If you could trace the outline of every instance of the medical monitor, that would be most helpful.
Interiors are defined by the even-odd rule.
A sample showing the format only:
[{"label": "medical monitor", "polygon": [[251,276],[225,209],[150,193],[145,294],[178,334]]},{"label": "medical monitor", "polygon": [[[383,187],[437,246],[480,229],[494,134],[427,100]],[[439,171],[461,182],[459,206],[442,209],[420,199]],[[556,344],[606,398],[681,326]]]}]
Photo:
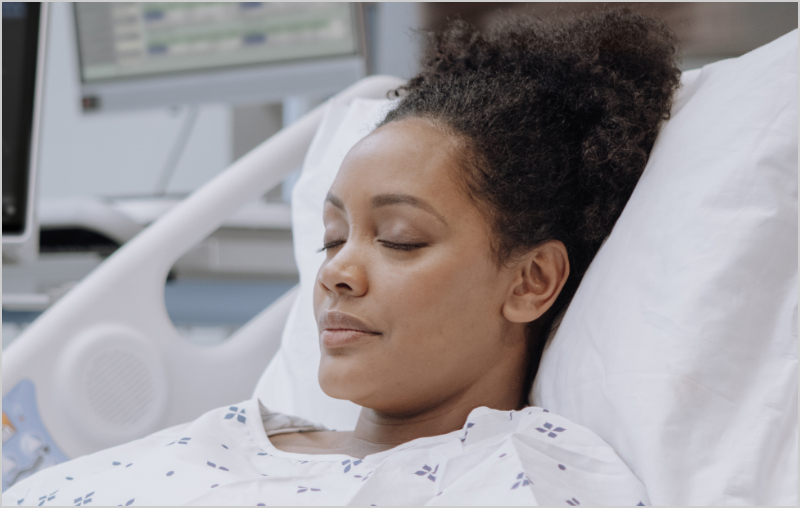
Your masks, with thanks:
[{"label": "medical monitor", "polygon": [[259,103],[280,101],[289,96],[323,96],[335,93],[364,76],[365,66],[363,32],[360,8],[351,3],[261,2],[222,3],[106,3],[81,2],[73,4],[80,70],[82,105],[85,112],[109,111],[213,102],[230,103]]},{"label": "medical monitor", "polygon": [[3,260],[18,260],[19,251],[32,251],[35,257],[37,245],[23,249],[24,244],[37,243],[34,204],[38,138],[43,81],[47,10],[47,4],[19,2],[2,2],[3,45],[2,54],[2,140],[3,144],[2,163],[2,220]]}]

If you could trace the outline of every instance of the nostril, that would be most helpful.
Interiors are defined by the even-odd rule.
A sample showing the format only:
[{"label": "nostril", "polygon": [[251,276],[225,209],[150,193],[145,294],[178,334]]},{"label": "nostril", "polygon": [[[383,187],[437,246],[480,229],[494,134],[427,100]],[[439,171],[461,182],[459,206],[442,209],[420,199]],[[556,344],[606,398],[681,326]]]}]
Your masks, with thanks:
[{"label": "nostril", "polygon": [[352,291],[352,289],[348,284],[344,283],[339,283],[335,285],[337,286],[336,287],[341,289],[350,290]]}]

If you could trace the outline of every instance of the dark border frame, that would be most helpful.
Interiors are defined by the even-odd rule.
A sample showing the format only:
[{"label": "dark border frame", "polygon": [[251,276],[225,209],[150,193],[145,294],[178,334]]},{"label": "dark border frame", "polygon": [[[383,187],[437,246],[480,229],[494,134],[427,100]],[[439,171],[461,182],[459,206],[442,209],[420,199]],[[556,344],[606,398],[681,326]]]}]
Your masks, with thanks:
[{"label": "dark border frame", "polygon": [[18,168],[4,168],[4,171],[12,171],[19,172],[21,177],[16,179],[15,187],[12,191],[16,198],[20,211],[15,220],[7,220],[4,216],[2,225],[3,235],[12,234],[20,235],[25,232],[29,215],[28,210],[28,194],[32,172],[31,163],[31,149],[33,133],[33,118],[34,114],[37,76],[37,65],[41,12],[41,3],[26,3],[27,12],[25,18],[26,28],[24,54],[25,63],[23,81],[22,111],[20,124],[13,126],[4,126],[4,128],[19,128],[26,134],[19,137],[18,152]]}]

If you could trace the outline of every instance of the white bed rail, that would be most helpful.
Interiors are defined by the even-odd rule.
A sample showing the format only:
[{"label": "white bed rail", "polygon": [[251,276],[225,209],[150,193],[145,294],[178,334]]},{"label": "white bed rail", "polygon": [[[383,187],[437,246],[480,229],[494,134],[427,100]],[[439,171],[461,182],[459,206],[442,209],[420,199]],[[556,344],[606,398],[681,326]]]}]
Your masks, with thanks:
[{"label": "white bed rail", "polygon": [[[35,321],[3,354],[3,397],[25,378],[35,385],[36,402],[43,424],[66,456],[75,457],[149,434],[158,429],[191,420],[209,409],[249,398],[260,374],[277,348],[281,330],[296,291],[291,291],[223,344],[209,348],[192,344],[178,334],[167,314],[164,301],[164,286],[167,273],[180,256],[206,237],[243,204],[258,198],[282,181],[289,172],[300,166],[324,112],[322,105],[248,153],[114,253],[62,299]],[[331,99],[348,102],[355,97],[381,98],[403,81],[389,76],[373,76],[362,80]]]}]

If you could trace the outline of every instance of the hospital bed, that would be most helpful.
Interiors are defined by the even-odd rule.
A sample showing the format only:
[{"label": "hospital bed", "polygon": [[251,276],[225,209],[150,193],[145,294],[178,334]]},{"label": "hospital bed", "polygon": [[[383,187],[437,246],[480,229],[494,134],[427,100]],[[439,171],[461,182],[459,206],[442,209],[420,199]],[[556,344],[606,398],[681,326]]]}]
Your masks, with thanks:
[{"label": "hospital bed", "polygon": [[[164,427],[191,420],[207,410],[249,397],[262,371],[279,345],[280,333],[295,294],[292,290],[214,349],[191,344],[178,334],[164,310],[164,284],[171,266],[192,247],[214,231],[243,204],[256,199],[281,182],[291,171],[300,166],[324,111],[322,105],[233,164],[226,171],[128,243],[27,329],[24,335],[4,352],[3,386],[10,390],[26,379],[35,389],[37,415],[55,445],[68,457],[75,457],[137,438]],[[340,93],[332,100],[347,101],[354,97],[385,97],[386,93],[403,82],[396,78],[379,76],[368,78]]]},{"label": "hospital bed", "polygon": [[[364,78],[262,144],[127,243],[29,327],[23,335],[5,351],[3,361],[4,437],[27,433],[28,440],[16,439],[13,459],[4,455],[4,489],[6,471],[27,471],[135,439],[171,425],[192,420],[207,410],[250,398],[262,372],[281,345],[281,335],[301,288],[294,288],[220,345],[212,347],[195,346],[182,338],[171,323],[164,306],[164,282],[174,261],[210,234],[243,204],[260,197],[301,164],[327,111],[338,104],[341,109],[357,99],[380,99],[403,82],[387,75]],[[695,497],[650,496],[654,502],[757,501],[792,502],[784,480],[771,481],[781,493],[765,498],[763,485],[744,486],[742,492],[692,492]],[[545,353],[542,371],[555,381],[535,385],[533,395],[556,405],[550,408],[576,419],[589,419],[592,415],[554,394],[568,369],[558,370],[558,350],[555,346]],[[684,77],[684,96],[677,99],[675,109],[686,108],[714,79],[723,80],[728,68],[724,66],[690,73]],[[775,407],[792,414],[788,429],[779,429],[794,449],[794,464],[783,462],[786,453],[777,453],[772,474],[794,476],[794,499],[796,503],[797,411],[795,407]],[[595,430],[627,460],[641,461],[629,442],[617,440],[613,422],[601,422]],[[687,462],[684,476],[702,479],[714,466],[720,459],[706,454],[705,462],[696,467]],[[779,353],[788,360],[784,378],[796,380],[796,346]],[[796,342],[797,303],[796,290],[779,322],[792,321]],[[794,255],[796,260],[797,180],[782,191],[794,202]],[[792,53],[796,64],[796,31],[779,40],[783,53]],[[647,486],[653,467],[637,464],[634,468]],[[689,373],[685,378],[688,391],[707,389]],[[663,314],[660,326],[680,332],[680,326]],[[657,173],[648,166],[641,182],[657,180]],[[653,457],[652,462],[680,463],[680,457]],[[611,407],[621,420],[633,418],[624,408]],[[598,257],[613,251],[613,233]],[[794,162],[796,172],[796,95],[794,107]],[[589,305],[578,294],[571,308]],[[630,207],[648,200],[634,193]],[[626,428],[628,436],[644,432],[641,428]],[[756,67],[763,56],[746,61]],[[675,114],[670,126],[679,124],[680,114]],[[592,289],[592,268],[585,283]],[[613,382],[607,383],[608,394],[613,393]],[[796,289],[797,269],[795,264],[793,279]]]}]

